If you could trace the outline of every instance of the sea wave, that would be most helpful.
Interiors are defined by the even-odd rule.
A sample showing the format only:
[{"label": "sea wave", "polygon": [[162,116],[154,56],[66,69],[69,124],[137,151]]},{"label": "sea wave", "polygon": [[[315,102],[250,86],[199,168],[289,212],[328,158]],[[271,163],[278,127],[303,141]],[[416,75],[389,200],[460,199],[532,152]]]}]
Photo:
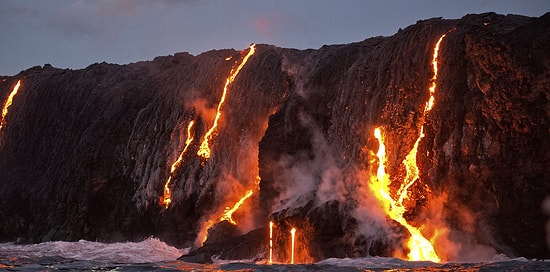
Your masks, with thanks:
[{"label": "sea wave", "polygon": [[11,243],[0,244],[0,269],[8,269],[22,271],[60,270],[79,271],[102,270],[131,271],[147,271],[151,270],[160,271],[232,271],[236,270],[261,271],[351,271],[371,270],[378,271],[384,270],[461,271],[495,270],[504,271],[514,270],[539,271],[550,271],[550,260],[529,260],[525,258],[512,258],[502,255],[497,255],[490,260],[482,262],[456,262],[436,263],[425,261],[418,262],[408,261],[396,258],[380,257],[340,258],[332,258],[311,264],[286,264],[282,263],[266,264],[266,260],[225,260],[214,258],[214,264],[200,264],[188,263],[176,260],[179,256],[188,253],[189,249],[180,249],[170,246],[156,238],[152,237],[140,242],[103,243],[82,240],[75,242],[50,242],[22,245]]},{"label": "sea wave", "polygon": [[0,257],[7,258],[27,258],[32,259],[46,257],[61,257],[69,259],[91,261],[110,263],[147,263],[174,260],[183,254],[187,253],[189,249],[180,249],[170,246],[156,238],[152,237],[140,242],[131,242],[105,243],[82,240],[75,242],[70,242],[60,241],[21,245],[12,243],[4,243],[0,244]]}]

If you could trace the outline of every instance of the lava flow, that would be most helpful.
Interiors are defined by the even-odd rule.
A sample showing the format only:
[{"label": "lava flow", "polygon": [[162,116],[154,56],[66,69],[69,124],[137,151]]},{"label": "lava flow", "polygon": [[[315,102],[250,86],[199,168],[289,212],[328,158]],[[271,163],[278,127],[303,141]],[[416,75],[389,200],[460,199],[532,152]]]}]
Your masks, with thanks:
[{"label": "lava flow", "polygon": [[192,136],[191,130],[194,124],[194,123],[193,119],[188,125],[187,132],[187,137],[185,142],[185,146],[178,158],[172,165],[171,168],[170,175],[164,186],[164,193],[163,197],[161,200],[167,210],[171,202],[171,192],[169,186],[173,177],[174,172],[179,168],[183,160],[183,157],[187,150],[189,146],[192,142],[194,139],[193,134]]},{"label": "lava flow", "polygon": [[0,122],[0,132],[2,129],[4,125],[5,127],[6,121],[5,119],[8,113],[9,107],[11,106],[13,98],[17,93],[21,84],[21,82],[19,79],[16,84],[13,88],[11,93],[10,93],[8,97],[5,101],[2,108],[2,114]]},{"label": "lava flow", "polygon": [[220,219],[220,222],[226,220],[232,224],[235,225],[237,224],[232,218],[233,213],[238,210],[243,203],[249,198],[253,195],[255,189],[259,188],[260,178],[258,175],[254,184],[254,188],[247,191],[247,193],[242,197],[234,204],[232,208],[226,207],[222,216]]},{"label": "lava flow", "polygon": [[229,76],[226,80],[222,94],[219,102],[217,108],[217,112],[213,123],[211,127],[205,134],[199,150],[198,149],[197,155],[207,159],[211,156],[210,151],[209,142],[213,136],[213,134],[217,128],[218,122],[221,116],[221,108],[225,101],[229,85],[233,82],[240,71],[244,66],[248,60],[250,56],[252,56],[255,52],[255,44],[251,44],[249,48],[249,52],[245,56],[240,64],[236,69],[232,69]]},{"label": "lava flow", "polygon": [[[407,244],[409,250],[408,259],[414,261],[427,260],[439,263],[440,259],[436,253],[433,246],[430,241],[423,236],[419,229],[409,224],[404,217],[407,208],[403,205],[404,200],[408,199],[409,189],[419,178],[419,169],[416,162],[416,157],[419,144],[424,135],[424,124],[422,124],[419,135],[413,147],[406,157],[403,162],[406,170],[406,176],[397,193],[397,200],[393,199],[390,193],[390,176],[385,172],[386,150],[384,143],[384,137],[380,128],[374,129],[374,135],[379,143],[379,148],[377,153],[378,163],[379,163],[376,177],[371,177],[369,185],[374,192],[375,196],[383,203],[384,210],[388,216],[399,223],[407,229],[411,236]],[[433,75],[429,89],[429,99],[424,108],[423,115],[427,114],[433,107],[435,99],[434,95],[437,87],[436,82],[438,74],[438,58],[440,45],[446,35],[444,33],[437,42],[434,48],[432,57]]]},{"label": "lava flow", "polygon": [[294,260],[295,246],[295,236],[296,230],[297,229],[293,228],[291,230],[291,264],[294,264]]},{"label": "lava flow", "polygon": [[237,202],[236,202],[232,208],[226,207],[226,208],[221,218],[220,217],[220,221],[226,220],[232,224],[234,225],[238,224],[232,219],[232,214],[239,209],[239,208],[244,202],[247,199],[253,194],[253,190],[251,189],[252,190],[248,190],[246,194]]},{"label": "lava flow", "polygon": [[[379,163],[376,176],[372,176],[370,180],[369,186],[373,191],[375,196],[382,202],[384,210],[389,217],[399,223],[407,229],[411,236],[407,245],[410,251],[408,255],[409,260],[417,261],[422,260],[427,260],[435,262],[439,262],[440,260],[432,245],[422,234],[419,229],[409,224],[404,217],[406,210],[402,203],[403,198],[400,196],[397,201],[392,198],[390,192],[390,177],[385,171],[386,154],[383,135],[380,128],[376,128],[373,135],[378,139],[379,145],[379,149],[377,153]],[[405,196],[408,192],[404,192]]]},{"label": "lava flow", "polygon": [[[237,225],[237,222],[234,221],[232,217],[233,213],[237,211],[245,201],[253,195],[254,191],[258,189],[261,178],[258,176],[254,184],[254,188],[247,191],[247,193],[242,197],[234,204],[232,208],[226,207],[222,215],[219,219],[219,222],[226,221],[234,225]],[[203,244],[207,239],[208,229],[214,225],[216,221],[212,219],[210,219],[204,222],[200,232],[197,237],[197,241],[201,241]]]},{"label": "lava flow", "polygon": [[272,264],[273,262],[273,221],[270,221],[269,224],[269,259],[268,264]]}]

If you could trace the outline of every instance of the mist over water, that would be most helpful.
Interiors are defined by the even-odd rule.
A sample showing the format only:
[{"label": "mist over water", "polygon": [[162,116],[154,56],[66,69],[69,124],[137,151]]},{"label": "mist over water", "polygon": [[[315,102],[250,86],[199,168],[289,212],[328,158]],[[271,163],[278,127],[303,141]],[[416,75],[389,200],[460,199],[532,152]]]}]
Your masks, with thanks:
[{"label": "mist over water", "polygon": [[279,264],[267,265],[265,260],[261,259],[253,260],[234,260],[230,261],[214,258],[214,264],[197,264],[178,261],[177,257],[187,253],[189,249],[179,249],[168,245],[155,238],[149,238],[141,242],[107,243],[93,242],[82,240],[75,242],[48,242],[37,244],[19,245],[11,243],[0,244],[0,269],[6,269],[12,271],[43,271],[58,270],[79,271],[102,270],[131,271],[210,271],[214,270],[223,271],[245,270],[250,271],[357,271],[379,271],[392,269],[433,270],[490,271],[530,270],[545,271],[550,269],[550,260],[539,261],[522,258],[516,258],[512,259],[502,255],[496,255],[490,260],[482,262],[451,262],[439,264],[430,262],[413,262],[394,258],[380,257],[348,258],[332,258],[311,264]]}]

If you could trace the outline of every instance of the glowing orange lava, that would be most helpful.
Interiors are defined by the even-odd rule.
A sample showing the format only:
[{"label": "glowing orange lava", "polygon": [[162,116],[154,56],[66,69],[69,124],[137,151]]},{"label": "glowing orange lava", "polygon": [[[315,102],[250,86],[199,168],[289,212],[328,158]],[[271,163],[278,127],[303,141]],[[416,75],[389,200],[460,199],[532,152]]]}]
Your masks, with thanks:
[{"label": "glowing orange lava", "polygon": [[164,194],[161,202],[163,203],[166,209],[168,208],[171,203],[171,192],[169,186],[171,182],[174,173],[180,166],[183,160],[183,157],[187,150],[190,145],[194,139],[193,134],[192,136],[191,130],[194,124],[194,123],[193,119],[188,125],[187,132],[187,137],[185,142],[185,146],[178,158],[172,165],[171,168],[170,175],[164,186]]},{"label": "glowing orange lava", "polygon": [[269,259],[268,264],[272,264],[273,262],[273,223],[271,220],[269,223]]},{"label": "glowing orange lava", "polygon": [[[406,157],[403,163],[406,169],[406,175],[405,179],[397,193],[399,197],[398,202],[402,203],[405,198],[406,200],[409,187],[419,178],[419,170],[416,161],[416,157],[419,144],[421,140],[425,135],[424,132],[424,127],[422,123],[419,135],[413,147]],[[437,41],[433,51],[432,60],[432,65],[434,73],[432,77],[429,89],[429,99],[425,106],[423,114],[427,114],[433,107],[435,101],[434,97],[437,85],[436,82],[438,75],[438,61],[440,45],[447,34],[443,34]]]},{"label": "glowing orange lava", "polygon": [[295,236],[296,230],[297,229],[293,228],[291,230],[291,264],[294,264],[294,260],[295,246]]},{"label": "glowing orange lava", "polygon": [[433,73],[434,73],[431,80],[431,84],[429,88],[429,91],[430,97],[427,103],[426,104],[424,112],[426,113],[427,112],[431,110],[435,102],[434,96],[436,89],[437,85],[436,82],[438,74],[438,61],[440,45],[444,38],[445,38],[446,34],[443,34],[439,39],[436,44],[433,51],[432,60]]},{"label": "glowing orange lava", "polygon": [[384,210],[389,217],[399,223],[407,229],[411,236],[407,244],[410,251],[408,255],[409,260],[417,261],[422,260],[427,260],[435,262],[439,262],[440,260],[431,244],[422,234],[418,229],[408,223],[404,217],[406,210],[402,202],[394,200],[391,196],[390,191],[390,177],[385,171],[386,154],[384,142],[384,137],[381,132],[381,128],[375,128],[374,135],[379,143],[379,149],[377,153],[379,164],[376,176],[372,176],[370,180],[369,186],[373,191],[378,200],[381,202]]},{"label": "glowing orange lava", "polygon": [[249,52],[245,56],[240,64],[236,69],[232,69],[229,76],[226,80],[220,101],[217,107],[217,113],[215,117],[214,121],[210,129],[204,134],[203,140],[199,149],[197,155],[202,157],[206,159],[210,158],[211,154],[210,151],[209,142],[213,136],[213,134],[217,128],[218,122],[221,116],[221,108],[225,101],[229,85],[233,82],[240,71],[244,66],[248,60],[250,56],[252,56],[255,52],[255,44],[251,44],[249,48]]},{"label": "glowing orange lava", "polygon": [[[237,211],[242,205],[246,200],[252,196],[255,190],[258,190],[258,186],[260,181],[260,177],[258,175],[254,184],[254,188],[247,191],[245,195],[238,200],[231,209],[227,206],[219,219],[219,222],[226,220],[227,221],[234,225],[238,225],[232,218],[233,213]],[[204,223],[203,224],[196,241],[201,241],[203,244],[207,240],[208,236],[208,229],[213,226],[216,221],[211,218]],[[213,217],[215,218],[218,216],[216,215]]]},{"label": "glowing orange lava", "polygon": [[252,189],[248,191],[247,192],[237,203],[236,202],[232,208],[226,207],[226,208],[221,218],[220,217],[220,221],[226,220],[231,223],[231,224],[236,225],[236,222],[232,219],[232,215],[235,211],[239,209],[239,208],[244,202],[247,199],[253,194],[253,190]]},{"label": "glowing orange lava", "polygon": [[6,121],[5,119],[8,113],[9,107],[11,106],[13,98],[17,93],[21,84],[21,80],[18,80],[16,84],[13,88],[11,93],[10,93],[8,97],[5,101],[2,108],[2,114],[0,122],[0,132],[2,129],[4,125],[5,127]]},{"label": "glowing orange lava", "polygon": [[[372,176],[369,183],[369,187],[373,190],[375,195],[381,202],[384,210],[388,216],[399,223],[407,229],[411,236],[407,242],[407,246],[410,250],[408,256],[409,260],[417,261],[422,260],[427,260],[439,263],[440,259],[430,241],[423,236],[419,229],[411,225],[405,220],[404,215],[407,208],[403,205],[404,200],[408,199],[409,189],[419,178],[419,169],[416,162],[416,157],[419,144],[424,135],[424,124],[422,124],[419,135],[413,147],[406,157],[403,162],[406,172],[406,176],[397,192],[397,201],[392,197],[390,191],[390,176],[385,172],[386,154],[386,149],[384,143],[384,137],[380,128],[374,129],[374,135],[379,143],[379,148],[377,154],[379,164],[376,177]],[[439,48],[446,34],[443,34],[437,42],[433,50],[432,63],[434,75],[433,75],[429,89],[429,99],[425,106],[423,114],[428,113],[433,107],[435,99],[434,96],[437,85]]]}]

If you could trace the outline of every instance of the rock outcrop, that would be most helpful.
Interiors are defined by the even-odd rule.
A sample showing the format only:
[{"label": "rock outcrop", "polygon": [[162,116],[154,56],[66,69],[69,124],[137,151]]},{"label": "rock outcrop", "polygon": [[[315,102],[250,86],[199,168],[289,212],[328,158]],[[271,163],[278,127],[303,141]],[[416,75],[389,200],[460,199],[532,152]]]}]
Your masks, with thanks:
[{"label": "rock outcrop", "polygon": [[[0,97],[7,97],[18,79],[23,82],[0,131],[0,240],[28,243],[55,240],[86,240],[115,241],[139,240],[152,235],[178,247],[202,244],[200,232],[213,225],[206,244],[189,255],[205,261],[215,254],[227,258],[255,258],[266,254],[266,225],[272,219],[281,233],[292,227],[299,228],[304,262],[331,257],[350,257],[370,255],[393,256],[407,237],[403,227],[382,214],[368,188],[368,176],[376,163],[372,159],[379,145],[373,135],[374,127],[384,127],[387,152],[386,168],[395,184],[405,175],[402,162],[414,145],[422,126],[425,134],[418,147],[419,180],[410,188],[411,208],[404,216],[415,225],[445,226],[446,235],[456,248],[443,254],[450,259],[472,259],[468,252],[481,251],[547,259],[550,255],[544,238],[546,217],[541,204],[550,193],[550,63],[550,13],[538,18],[489,13],[467,16],[457,20],[431,19],[418,22],[389,37],[376,37],[349,44],[324,46],[317,50],[295,50],[260,44],[228,89],[217,129],[210,143],[212,154],[208,160],[196,155],[205,134],[212,124],[228,74],[241,62],[247,51],[217,50],[194,56],[184,53],[126,65],[95,64],[81,70],[61,70],[48,65],[28,69],[15,76],[1,78]],[[439,50],[437,85],[433,110],[423,113],[433,75],[432,56],[436,41],[446,33]],[[219,218],[226,208],[234,204],[249,189],[254,193],[234,215],[237,227]],[[187,126],[193,120],[193,139],[178,168],[171,174],[171,166],[178,157],[187,139]],[[171,204],[166,209],[162,203],[164,187],[170,175]],[[277,234],[275,244],[286,249],[289,235]],[[286,251],[280,250],[277,256],[281,261],[289,258]]]}]

